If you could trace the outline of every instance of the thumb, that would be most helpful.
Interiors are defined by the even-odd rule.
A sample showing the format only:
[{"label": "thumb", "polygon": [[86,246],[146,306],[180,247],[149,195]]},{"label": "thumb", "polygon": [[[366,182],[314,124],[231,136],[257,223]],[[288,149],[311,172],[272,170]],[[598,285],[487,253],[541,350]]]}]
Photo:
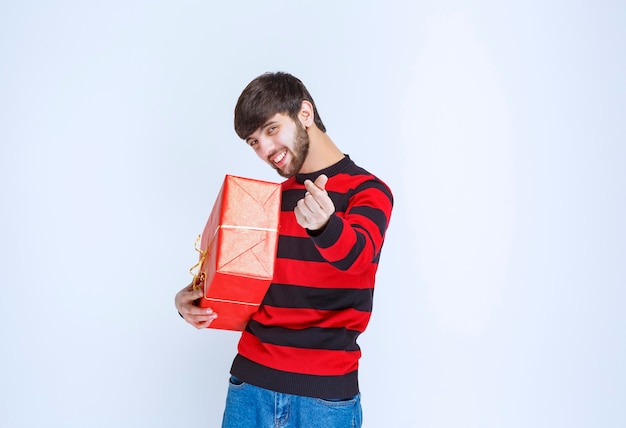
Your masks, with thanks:
[{"label": "thumb", "polygon": [[190,296],[192,300],[195,300],[204,296],[204,287],[200,285],[197,289],[193,290],[191,296]]},{"label": "thumb", "polygon": [[316,186],[322,190],[325,190],[325,185],[327,184],[328,178],[326,175],[322,174],[319,176],[318,176],[314,183]]}]

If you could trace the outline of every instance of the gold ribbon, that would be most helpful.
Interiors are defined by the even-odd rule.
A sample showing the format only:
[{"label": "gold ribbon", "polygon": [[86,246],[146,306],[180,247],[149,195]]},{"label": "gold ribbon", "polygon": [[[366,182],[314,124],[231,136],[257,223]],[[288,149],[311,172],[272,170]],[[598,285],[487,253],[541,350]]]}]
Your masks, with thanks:
[{"label": "gold ribbon", "polygon": [[205,273],[200,271],[202,265],[206,258],[208,251],[208,245],[207,247],[207,251],[202,251],[201,246],[201,235],[198,235],[195,242],[194,246],[196,251],[200,253],[199,261],[195,264],[188,270],[193,277],[193,281],[192,283],[194,291],[200,289],[199,284],[205,280]]}]

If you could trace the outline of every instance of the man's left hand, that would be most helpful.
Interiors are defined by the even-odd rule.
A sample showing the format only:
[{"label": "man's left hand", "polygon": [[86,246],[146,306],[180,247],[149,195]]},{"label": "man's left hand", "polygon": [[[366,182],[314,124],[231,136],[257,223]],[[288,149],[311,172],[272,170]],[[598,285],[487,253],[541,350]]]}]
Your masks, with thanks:
[{"label": "man's left hand", "polygon": [[324,228],[328,222],[329,218],[335,211],[335,207],[325,188],[328,178],[326,175],[322,174],[313,182],[307,179],[304,184],[307,191],[304,198],[299,200],[294,211],[298,224],[312,231],[316,231]]}]

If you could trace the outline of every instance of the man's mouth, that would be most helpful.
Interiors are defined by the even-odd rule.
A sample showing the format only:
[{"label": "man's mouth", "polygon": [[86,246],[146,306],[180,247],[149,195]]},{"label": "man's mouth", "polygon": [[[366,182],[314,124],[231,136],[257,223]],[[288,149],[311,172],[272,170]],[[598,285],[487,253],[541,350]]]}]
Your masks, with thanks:
[{"label": "man's mouth", "polygon": [[271,160],[275,165],[278,165],[285,157],[287,153],[287,150],[285,149],[274,156]]}]

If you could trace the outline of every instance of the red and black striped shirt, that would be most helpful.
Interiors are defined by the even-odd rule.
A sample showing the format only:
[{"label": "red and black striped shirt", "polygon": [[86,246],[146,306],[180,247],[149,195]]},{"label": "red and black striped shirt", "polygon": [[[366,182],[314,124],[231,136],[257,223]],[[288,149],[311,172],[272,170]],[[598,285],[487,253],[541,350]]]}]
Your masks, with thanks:
[{"label": "red and black striped shirt", "polygon": [[[375,278],[380,254],[393,206],[393,197],[389,187],[376,177],[358,166],[346,155],[341,161],[318,172],[293,176],[282,184],[282,202],[278,248],[273,281],[258,311],[251,319],[241,337],[231,373],[241,380],[260,387],[283,393],[323,398],[344,398],[358,394],[358,360],[362,354],[356,340],[367,326],[371,315]],[[335,206],[335,212],[321,233],[315,234],[301,227],[296,221],[294,208],[305,192],[304,182],[307,178],[313,181],[323,173],[329,177],[326,189]]]}]

